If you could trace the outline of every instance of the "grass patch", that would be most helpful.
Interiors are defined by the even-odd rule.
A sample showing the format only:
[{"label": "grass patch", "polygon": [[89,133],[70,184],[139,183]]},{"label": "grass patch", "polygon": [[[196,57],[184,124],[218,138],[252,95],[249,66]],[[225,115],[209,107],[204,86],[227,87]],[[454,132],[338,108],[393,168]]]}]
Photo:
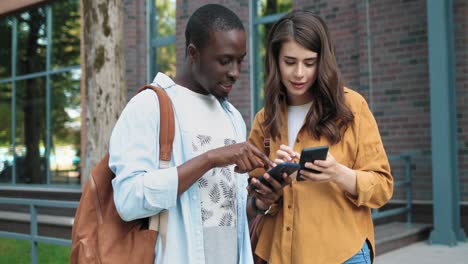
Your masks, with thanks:
[{"label": "grass patch", "polygon": [[[14,239],[4,238],[0,238],[0,264],[6,263],[23,264],[27,264],[31,263],[30,241]],[[38,243],[38,263],[57,264],[64,264],[69,262],[70,247],[50,244],[42,243]]]}]

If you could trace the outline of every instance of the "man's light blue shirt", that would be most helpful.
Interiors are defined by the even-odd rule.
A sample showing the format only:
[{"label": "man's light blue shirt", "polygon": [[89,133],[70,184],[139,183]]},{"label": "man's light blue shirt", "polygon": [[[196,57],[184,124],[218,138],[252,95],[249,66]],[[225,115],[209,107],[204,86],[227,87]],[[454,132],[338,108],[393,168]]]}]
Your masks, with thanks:
[{"label": "man's light blue shirt", "polygon": [[[198,185],[194,184],[177,198],[178,176],[176,166],[180,165],[193,157],[190,138],[183,135],[187,133],[184,127],[184,120],[191,117],[178,115],[177,109],[174,109],[175,119],[175,135],[172,156],[169,168],[165,169],[159,169],[159,143],[158,145],[160,122],[158,97],[152,90],[145,90],[132,98],[123,111],[112,132],[109,150],[110,154],[109,165],[116,176],[112,182],[114,190],[114,199],[117,210],[121,217],[127,221],[151,216],[157,214],[163,210],[168,210],[169,216],[164,263],[198,264],[205,263],[203,236],[203,228]],[[246,210],[247,190],[247,174],[235,174],[238,178],[237,212],[238,226],[237,230],[238,241],[239,263],[253,263],[248,227]],[[233,125],[237,142],[246,142],[246,128],[245,123],[241,115],[231,104],[225,100],[221,102]],[[152,83],[164,89],[174,103],[177,99],[178,87],[171,78],[159,72]],[[161,239],[157,239],[155,264],[163,264],[161,253]]]}]

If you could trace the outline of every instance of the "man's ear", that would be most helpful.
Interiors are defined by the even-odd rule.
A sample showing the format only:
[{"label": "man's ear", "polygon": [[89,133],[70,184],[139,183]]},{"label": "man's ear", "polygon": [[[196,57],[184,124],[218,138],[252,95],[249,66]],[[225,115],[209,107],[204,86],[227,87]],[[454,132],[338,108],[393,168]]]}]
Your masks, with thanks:
[{"label": "man's ear", "polygon": [[192,63],[198,60],[199,52],[196,46],[192,43],[190,43],[187,48],[187,55],[190,63]]}]

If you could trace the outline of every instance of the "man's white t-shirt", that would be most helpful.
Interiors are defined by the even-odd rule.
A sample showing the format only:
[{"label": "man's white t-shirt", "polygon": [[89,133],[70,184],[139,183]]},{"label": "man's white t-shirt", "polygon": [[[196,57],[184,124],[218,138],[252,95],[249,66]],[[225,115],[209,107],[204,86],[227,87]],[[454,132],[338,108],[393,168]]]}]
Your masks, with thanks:
[{"label": "man's white t-shirt", "polygon": [[[197,182],[199,189],[203,223],[206,264],[223,263],[237,263],[238,259],[237,230],[237,180],[234,171],[234,165],[224,167],[214,168],[205,173]],[[205,95],[196,93],[184,87],[179,86],[180,92],[174,106],[180,114],[187,116],[184,126],[189,132],[191,139],[193,156],[198,156],[209,150],[229,145],[236,143],[233,125],[218,99],[212,95]]]}]

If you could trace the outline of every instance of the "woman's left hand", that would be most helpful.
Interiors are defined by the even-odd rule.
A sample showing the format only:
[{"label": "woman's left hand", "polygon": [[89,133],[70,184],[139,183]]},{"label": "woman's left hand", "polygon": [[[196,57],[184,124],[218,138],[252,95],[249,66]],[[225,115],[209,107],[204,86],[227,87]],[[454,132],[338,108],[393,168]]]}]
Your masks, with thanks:
[{"label": "woman's left hand", "polygon": [[332,181],[336,183],[345,190],[354,195],[357,193],[356,188],[356,181],[357,177],[355,171],[336,161],[336,160],[330,152],[327,155],[326,160],[316,160],[312,163],[313,162],[306,162],[304,167],[311,169],[321,172],[322,173],[317,173],[311,172],[307,170],[301,169],[299,173],[303,179],[312,181],[317,182],[325,182]]},{"label": "woman's left hand", "polygon": [[307,168],[315,170],[322,173],[314,173],[310,171],[301,169],[299,172],[304,179],[319,182],[332,181],[336,179],[340,174],[342,170],[341,166],[344,166],[339,163],[335,159],[332,154],[328,153],[326,160],[316,160],[312,163],[313,162],[306,162],[304,166]]}]

